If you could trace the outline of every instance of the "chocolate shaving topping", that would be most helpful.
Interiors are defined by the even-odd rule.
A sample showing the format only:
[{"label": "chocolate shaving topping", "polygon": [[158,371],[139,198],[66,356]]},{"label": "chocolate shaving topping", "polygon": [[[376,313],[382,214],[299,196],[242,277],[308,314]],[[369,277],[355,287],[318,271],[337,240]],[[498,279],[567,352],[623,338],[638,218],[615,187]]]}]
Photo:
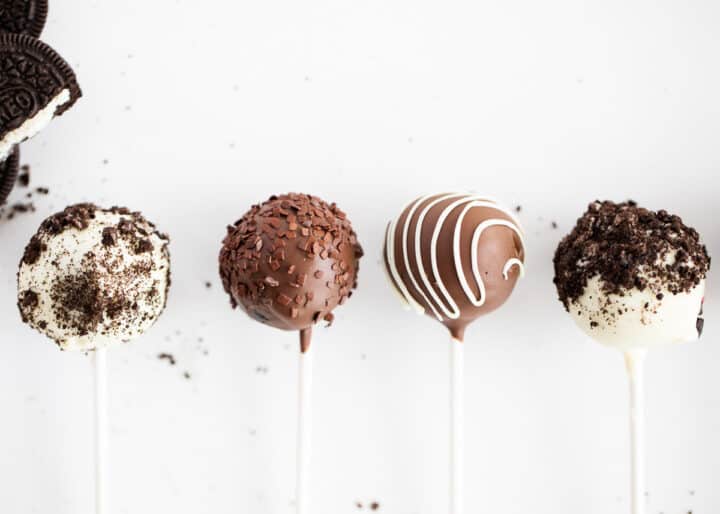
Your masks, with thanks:
[{"label": "chocolate shaving topping", "polygon": [[[704,279],[710,267],[710,259],[697,231],[683,224],[682,219],[663,210],[656,212],[639,207],[635,202],[614,203],[609,201],[590,203],[587,211],[578,221],[572,232],[561,241],[554,258],[555,276],[554,280],[560,299],[568,310],[573,302],[582,296],[588,281],[596,276],[600,277],[603,291],[608,294],[622,295],[631,288],[642,290],[649,288],[654,292],[661,289],[677,294],[690,291]],[[663,298],[663,293],[657,291],[656,296],[659,301]]]}]

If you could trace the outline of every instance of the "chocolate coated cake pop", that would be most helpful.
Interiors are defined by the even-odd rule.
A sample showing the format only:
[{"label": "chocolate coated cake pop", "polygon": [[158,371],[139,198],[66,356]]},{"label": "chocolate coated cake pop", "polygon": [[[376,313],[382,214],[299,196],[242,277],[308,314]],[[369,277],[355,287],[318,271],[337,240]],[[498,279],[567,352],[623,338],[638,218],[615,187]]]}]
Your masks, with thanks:
[{"label": "chocolate coated cake pop", "polygon": [[239,221],[229,227],[219,257],[220,273],[225,291],[229,294],[233,308],[239,306],[254,319],[268,325],[285,330],[309,331],[312,326],[322,320],[330,324],[334,318],[333,310],[348,299],[356,286],[359,262],[363,252],[347,216],[337,206],[310,195],[292,193],[272,197],[262,204],[253,206]]},{"label": "chocolate coated cake pop", "polygon": [[466,326],[480,316],[490,312],[504,303],[512,292],[518,278],[523,275],[525,253],[522,231],[516,218],[507,210],[488,198],[468,194],[456,193],[430,195],[414,200],[388,228],[385,247],[385,262],[391,281],[405,302],[419,312],[431,315],[448,327],[455,338],[462,340]]}]

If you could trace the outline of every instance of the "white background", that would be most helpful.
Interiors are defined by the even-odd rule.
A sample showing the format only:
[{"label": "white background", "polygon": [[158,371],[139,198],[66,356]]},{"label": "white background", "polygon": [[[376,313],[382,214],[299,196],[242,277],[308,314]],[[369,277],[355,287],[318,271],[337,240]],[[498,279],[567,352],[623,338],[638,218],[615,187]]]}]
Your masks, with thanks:
[{"label": "white background", "polygon": [[[231,309],[217,279],[217,255],[226,225],[272,193],[303,190],[336,202],[348,212],[366,250],[357,294],[337,312],[336,325],[316,333],[315,449],[312,514],[360,513],[355,503],[379,502],[381,514],[446,514],[447,497],[447,335],[439,323],[403,311],[385,281],[379,260],[385,223],[416,195],[433,191],[475,190],[521,206],[528,243],[527,275],[504,308],[473,325],[467,335],[467,513],[612,514],[628,512],[627,390],[621,356],[586,339],[563,311],[552,284],[552,254],[558,242],[593,198],[636,199],[645,206],[675,211],[702,233],[712,254],[720,255],[718,186],[720,111],[720,5],[713,1],[562,1],[282,0],[117,2],[84,0],[54,1],[44,37],[74,65],[86,96],[73,109],[23,148],[23,161],[32,166],[34,186],[49,185],[51,196],[37,199],[37,212],[0,224],[0,398],[0,511],[5,513],[80,514],[92,512],[92,371],[87,356],[60,353],[52,343],[21,324],[15,305],[15,273],[24,245],[45,216],[79,200],[139,208],[172,237],[174,283],[167,312],[143,340],[110,352],[113,513],[291,513],[294,482],[296,336],[263,327]],[[720,406],[718,281],[711,273],[703,342],[652,353],[648,361],[649,513],[716,514],[719,510]],[[174,353],[176,367],[156,358],[159,352]]]}]

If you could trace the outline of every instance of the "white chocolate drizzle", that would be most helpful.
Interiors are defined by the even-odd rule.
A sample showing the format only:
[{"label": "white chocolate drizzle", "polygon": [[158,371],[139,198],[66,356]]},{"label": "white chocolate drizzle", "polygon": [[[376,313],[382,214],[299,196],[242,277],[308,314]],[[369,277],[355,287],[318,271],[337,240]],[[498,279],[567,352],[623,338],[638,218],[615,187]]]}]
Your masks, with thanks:
[{"label": "white chocolate drizzle", "polygon": [[[525,245],[522,231],[518,220],[511,212],[490,198],[459,193],[443,195],[429,195],[421,197],[406,207],[407,214],[401,230],[401,242],[403,264],[411,283],[407,285],[401,277],[395,256],[395,242],[401,215],[389,224],[386,235],[385,254],[389,274],[404,302],[419,313],[424,313],[425,309],[410,293],[410,287],[425,301],[439,321],[445,319],[458,319],[461,313],[457,303],[446,288],[438,267],[437,250],[438,241],[446,220],[453,210],[463,207],[453,229],[453,256],[456,273],[463,290],[472,305],[480,307],[486,302],[486,292],[478,262],[478,250],[480,238],[486,229],[493,226],[505,226],[518,235],[522,249]],[[476,297],[463,270],[460,243],[463,222],[467,213],[474,208],[487,208],[496,210],[505,215],[513,221],[501,218],[486,219],[474,229],[471,246],[471,266],[474,279],[480,294]],[[434,227],[430,244],[430,254],[432,277],[428,276],[422,258],[421,236],[426,216],[433,207],[448,200],[453,200],[441,213]],[[505,280],[509,280],[509,273],[513,267],[517,266],[521,277],[524,277],[524,264],[519,258],[513,257],[506,262],[502,270],[502,274]],[[410,226],[420,206],[431,199],[418,215],[414,233],[410,235]],[[431,298],[426,293],[415,276],[410,265],[411,257],[418,271],[419,279],[425,287]],[[408,244],[411,236],[414,243],[414,253],[410,255]]]}]

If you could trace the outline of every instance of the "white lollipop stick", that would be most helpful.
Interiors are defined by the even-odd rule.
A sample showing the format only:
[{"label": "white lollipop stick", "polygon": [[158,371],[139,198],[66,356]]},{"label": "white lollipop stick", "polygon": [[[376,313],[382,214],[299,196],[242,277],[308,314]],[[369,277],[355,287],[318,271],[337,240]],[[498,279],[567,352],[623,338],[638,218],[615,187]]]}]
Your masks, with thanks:
[{"label": "white lollipop stick", "polygon": [[108,432],[107,425],[108,421],[107,412],[107,381],[106,348],[99,348],[94,351],[95,385],[95,461],[96,483],[96,514],[108,514],[107,501],[107,482]]},{"label": "white lollipop stick", "polygon": [[451,382],[450,395],[451,427],[450,450],[450,514],[463,514],[463,459],[464,445],[463,434],[464,412],[464,389],[463,385],[464,363],[464,346],[461,340],[451,337],[450,366]]},{"label": "white lollipop stick", "polygon": [[645,446],[645,404],[644,381],[644,367],[647,350],[643,349],[627,350],[625,356],[626,367],[629,375],[630,393],[630,422],[631,444],[631,514],[645,514],[646,510],[645,492],[646,488],[645,484],[646,476],[645,467],[646,463]]},{"label": "white lollipop stick", "polygon": [[298,412],[298,417],[296,485],[296,514],[306,514],[309,502],[308,494],[309,470],[311,451],[312,411],[312,352],[310,344],[311,329],[301,331],[301,351],[299,357]]}]

